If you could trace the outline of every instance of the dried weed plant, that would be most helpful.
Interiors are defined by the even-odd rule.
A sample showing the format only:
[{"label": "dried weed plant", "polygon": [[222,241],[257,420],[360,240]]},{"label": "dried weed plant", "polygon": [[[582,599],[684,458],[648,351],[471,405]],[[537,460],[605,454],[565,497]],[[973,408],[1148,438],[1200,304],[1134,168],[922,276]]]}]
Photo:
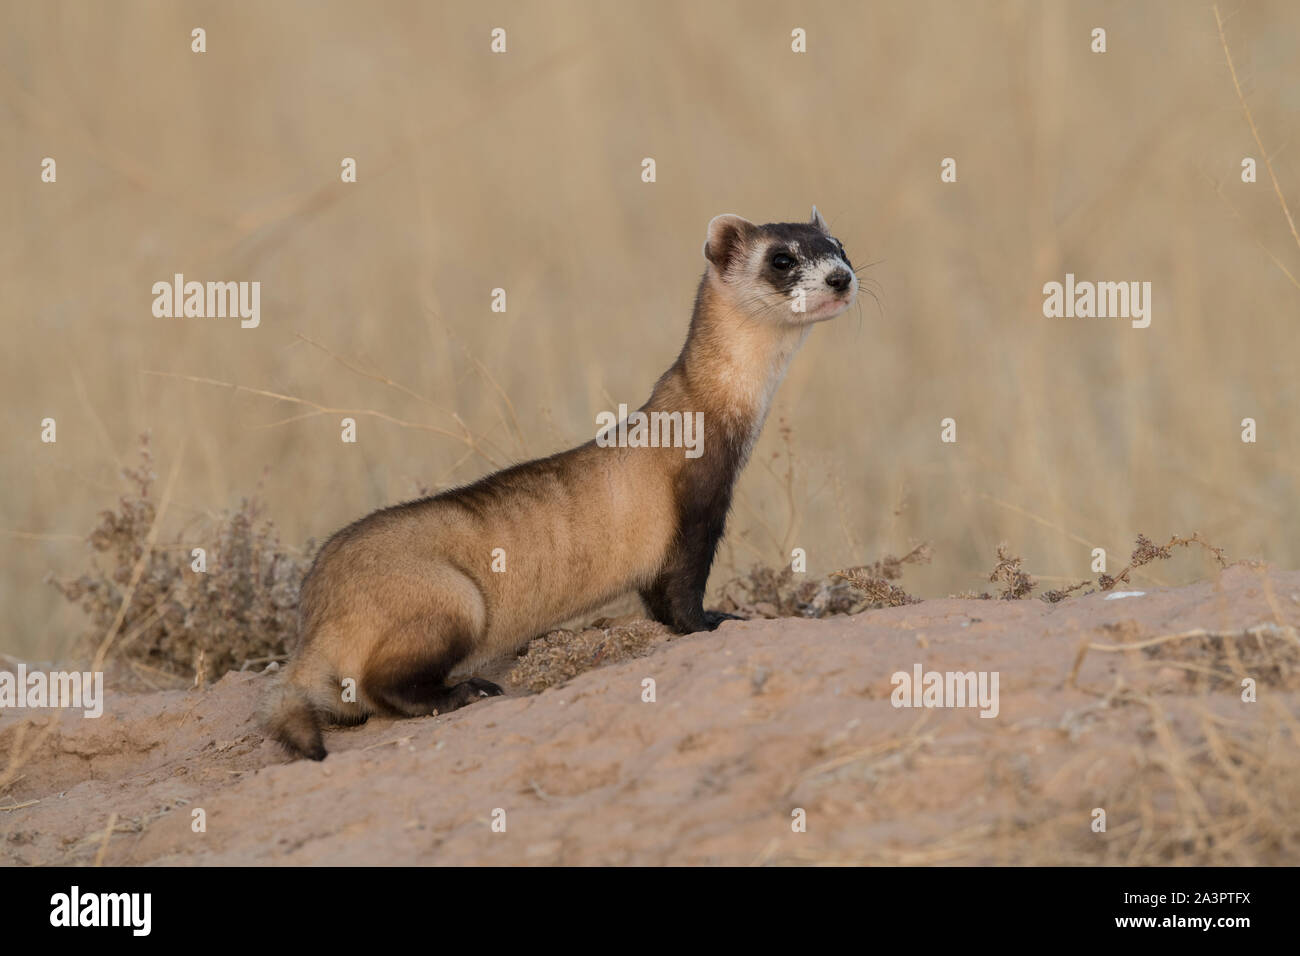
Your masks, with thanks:
[{"label": "dried weed plant", "polygon": [[[298,588],[311,563],[308,555],[283,548],[272,522],[263,518],[256,494],[207,522],[207,526],[178,536],[168,545],[159,545],[148,540],[159,511],[153,488],[157,479],[149,436],[140,439],[140,464],[122,471],[131,491],[120,498],[115,510],[105,510],[87,540],[92,553],[89,567],[75,578],[47,578],[68,600],[81,606],[93,626],[86,640],[91,647],[116,626],[121,635],[112,653],[174,675],[202,680],[240,667],[284,658],[296,635]],[[204,548],[206,570],[196,570],[191,548]],[[137,564],[143,569],[131,588]]]}]

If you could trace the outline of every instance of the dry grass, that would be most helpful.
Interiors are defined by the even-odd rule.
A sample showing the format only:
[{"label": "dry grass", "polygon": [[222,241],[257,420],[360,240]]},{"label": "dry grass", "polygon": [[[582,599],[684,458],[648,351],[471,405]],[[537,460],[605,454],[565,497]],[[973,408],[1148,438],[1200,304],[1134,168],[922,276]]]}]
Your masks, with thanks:
[{"label": "dry grass", "polygon": [[[290,543],[323,536],[370,509],[591,437],[595,414],[614,401],[640,402],[681,345],[707,219],[726,210],[762,219],[800,217],[818,202],[857,261],[866,262],[887,299],[815,330],[777,396],[802,467],[789,482],[781,434],[769,427],[739,488],[729,557],[713,593],[752,562],[779,567],[801,545],[814,576],[926,539],[945,560],[909,572],[909,592],[948,595],[985,574],[996,543],[1010,538],[1042,581],[1078,581],[1094,545],[1113,549],[1136,529],[1198,528],[1231,553],[1300,566],[1293,492],[1300,473],[1300,433],[1288,425],[1300,396],[1291,368],[1297,304],[1291,92],[1300,82],[1300,62],[1276,44],[1300,29],[1300,9],[1276,0],[1211,11],[1171,0],[1110,10],[1111,53],[1087,52],[1094,14],[1087,4],[821,3],[797,13],[812,52],[789,53],[790,8],[770,1],[607,5],[571,0],[509,10],[510,54],[493,58],[474,3],[283,3],[205,8],[211,52],[189,53],[194,6],[8,4],[0,103],[10,228],[0,235],[9,314],[3,404],[0,593],[9,619],[4,649],[27,659],[63,656],[80,623],[39,580],[78,567],[77,532],[89,526],[140,430],[171,451],[191,437],[169,516],[183,525],[244,492],[271,465],[263,502]],[[1156,310],[1150,330],[1041,318],[1041,285],[1070,271],[1081,277],[1152,280]],[[263,281],[263,325],[246,331],[217,320],[160,320],[149,315],[149,286],[181,270],[191,278]],[[341,410],[367,410],[356,447],[337,441]],[[806,119],[816,129],[817,149],[779,148]],[[950,414],[960,422],[960,443],[942,447],[936,423]],[[1260,423],[1260,443],[1242,446],[1235,425],[1248,414]],[[1261,183],[1240,184],[1239,162],[1248,153],[1261,161]],[[59,183],[41,184],[32,156],[58,159]],[[45,414],[59,421],[57,446],[33,441]],[[342,156],[358,158],[359,183],[338,183]],[[958,158],[958,183],[938,182],[941,157]],[[639,182],[641,157],[659,160],[659,182]],[[508,290],[508,313],[488,311],[491,288]],[[886,509],[905,484],[911,507],[892,517]],[[1170,583],[1202,573],[1165,561]]]},{"label": "dry grass", "polygon": [[[1142,651],[1146,662],[1163,667],[1171,665],[1184,671],[1184,675],[1198,693],[1222,690],[1225,686],[1240,687],[1243,679],[1261,680],[1269,685],[1292,688],[1296,686],[1300,656],[1300,635],[1295,627],[1273,623],[1263,623],[1238,631],[1214,631],[1197,628],[1147,639],[1129,640],[1115,645],[1083,641],[1067,681],[1069,686],[1076,686],[1078,673],[1088,652],[1114,653]],[[1186,663],[1185,658],[1189,652],[1197,659],[1195,664]]]},{"label": "dry grass", "polygon": [[932,559],[932,551],[928,544],[920,544],[899,558],[890,554],[871,564],[833,572],[831,577],[843,580],[865,595],[865,604],[854,609],[851,613],[870,608],[893,607],[920,602],[920,598],[911,595],[895,582],[901,578],[905,565],[929,564]]},{"label": "dry grass", "polygon": [[[1167,544],[1158,546],[1143,534],[1139,534],[1128,564],[1113,576],[1102,572],[1094,583],[1096,591],[1110,591],[1119,583],[1129,584],[1131,572],[1153,562],[1173,558],[1173,548],[1188,548],[1195,545],[1209,553],[1220,570],[1228,566],[1224,550],[1209,543],[1198,533],[1194,532],[1190,537],[1172,536]],[[1004,542],[997,546],[997,562],[989,576],[990,581],[1001,585],[997,597],[1004,600],[1027,599],[1038,584],[1037,580],[1023,569],[1023,558],[1012,554],[1008,544]],[[1040,598],[1049,603],[1057,603],[1092,585],[1092,580],[1084,579],[1066,587],[1045,591]],[[952,596],[965,599],[992,599],[993,595],[988,592],[966,591]],[[1088,595],[1094,591],[1082,591]]]},{"label": "dry grass", "polygon": [[777,569],[755,564],[747,573],[732,577],[722,585],[717,605],[718,610],[748,618],[815,617],[851,613],[861,609],[863,601],[845,582],[816,578],[803,574],[797,574],[788,566]]},{"label": "dry grass", "polygon": [[1133,569],[1141,567],[1157,560],[1166,560],[1172,557],[1172,548],[1177,547],[1186,548],[1196,545],[1210,553],[1220,568],[1227,566],[1223,549],[1209,544],[1197,532],[1187,539],[1174,534],[1165,546],[1157,546],[1144,535],[1139,535],[1128,565],[1114,576],[1103,574],[1098,579],[1099,590],[1111,590],[1120,582],[1129,583],[1129,576]]}]

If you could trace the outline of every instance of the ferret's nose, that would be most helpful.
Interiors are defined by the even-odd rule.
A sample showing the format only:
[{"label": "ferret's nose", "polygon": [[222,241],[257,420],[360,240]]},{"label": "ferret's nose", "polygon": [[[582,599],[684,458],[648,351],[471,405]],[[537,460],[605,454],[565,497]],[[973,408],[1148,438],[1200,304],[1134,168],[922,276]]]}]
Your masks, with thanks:
[{"label": "ferret's nose", "polygon": [[851,281],[850,273],[841,268],[837,268],[829,273],[826,277],[826,281],[827,285],[837,292],[843,292],[849,288]]}]

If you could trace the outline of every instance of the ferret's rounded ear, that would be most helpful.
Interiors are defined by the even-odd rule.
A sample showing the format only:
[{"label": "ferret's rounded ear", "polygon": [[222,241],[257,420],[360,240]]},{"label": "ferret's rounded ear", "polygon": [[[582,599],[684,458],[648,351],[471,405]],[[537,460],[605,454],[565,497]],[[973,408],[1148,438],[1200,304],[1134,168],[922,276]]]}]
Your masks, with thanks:
[{"label": "ferret's rounded ear", "polygon": [[813,205],[811,217],[809,224],[817,228],[825,234],[830,235],[830,230],[827,224],[815,205]]},{"label": "ferret's rounded ear", "polygon": [[751,222],[737,215],[731,214],[725,214],[714,217],[709,223],[703,251],[704,256],[720,273],[724,272],[740,248],[749,231],[755,228]]}]

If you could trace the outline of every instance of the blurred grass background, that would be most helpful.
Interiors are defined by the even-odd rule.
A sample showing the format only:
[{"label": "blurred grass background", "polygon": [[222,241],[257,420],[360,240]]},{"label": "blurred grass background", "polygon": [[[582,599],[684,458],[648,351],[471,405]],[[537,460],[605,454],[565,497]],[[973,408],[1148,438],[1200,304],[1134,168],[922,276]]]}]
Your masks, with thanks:
[{"label": "blurred grass background", "polygon": [[[597,411],[641,402],[682,345],[709,217],[731,211],[758,221],[803,219],[816,202],[859,265],[869,261],[880,299],[817,329],[793,365],[741,488],[713,585],[754,561],[780,563],[799,545],[817,574],[930,540],[935,564],[908,573],[908,591],[932,597],[983,585],[1004,538],[1044,582],[1087,577],[1092,546],[1121,568],[1136,536],[1200,532],[1234,556],[1300,565],[1297,336],[1300,254],[1261,162],[1258,184],[1240,183],[1241,157],[1259,156],[1230,79],[1211,6],[1203,3],[721,2],[32,3],[0,2],[0,253],[5,346],[0,355],[4,651],[43,659],[64,653],[85,624],[42,579],[82,568],[85,532],[124,489],[116,474],[149,429],[163,475],[187,439],[170,515],[175,526],[235,504],[258,485],[286,543],[318,539],[370,509],[492,470],[456,439],[363,416],[358,445],[339,442],[339,413],[296,419],[308,409],[233,389],[145,374],[146,370],[213,379],[457,431],[449,411],[496,444],[495,461],[549,453],[592,436]],[[1300,6],[1279,2],[1225,4],[1226,33],[1250,106],[1289,202],[1300,206],[1300,163],[1292,145],[1300,102]],[[262,327],[243,331],[235,320],[153,318],[151,285],[179,271],[189,279],[262,281]],[[1070,271],[1081,279],[1152,281],[1153,323],[1043,318],[1041,285]],[[1154,571],[1165,584],[1209,573],[1204,557],[1188,553]],[[358,184],[339,183],[342,157],[358,159]],[[58,444],[39,443],[42,417],[58,419]],[[489,31],[507,28],[508,54],[489,53]],[[958,420],[958,444],[939,443],[940,419]],[[957,158],[959,182],[940,184],[939,161]],[[58,184],[39,182],[42,157],[57,159]],[[1259,444],[1242,444],[1239,422],[1258,420]],[[1090,31],[1107,29],[1109,52],[1090,53]],[[792,28],[807,30],[809,53],[790,52]],[[193,27],[207,29],[207,53],[189,52]],[[490,312],[492,288],[507,289],[508,312]],[[659,181],[641,183],[640,161],[655,158]],[[787,482],[783,417],[796,470]]]}]

